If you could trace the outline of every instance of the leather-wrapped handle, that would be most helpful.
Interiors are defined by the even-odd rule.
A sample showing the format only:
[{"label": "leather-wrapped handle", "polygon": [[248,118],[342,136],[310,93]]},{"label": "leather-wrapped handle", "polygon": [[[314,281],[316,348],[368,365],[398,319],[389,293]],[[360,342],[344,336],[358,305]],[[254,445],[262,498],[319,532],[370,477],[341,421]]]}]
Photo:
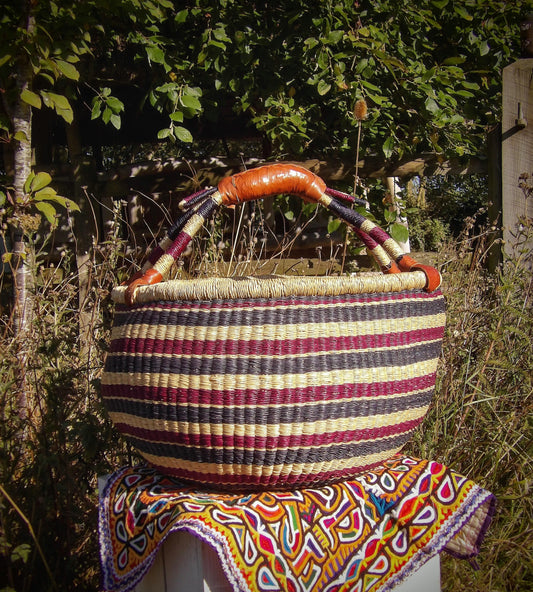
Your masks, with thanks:
[{"label": "leather-wrapped handle", "polygon": [[423,270],[427,277],[426,291],[434,291],[440,284],[440,274],[435,268],[420,264],[404,253],[396,242],[384,231],[356,211],[343,205],[340,200],[357,201],[356,199],[340,192],[328,189],[322,179],[310,171],[297,165],[278,163],[253,169],[224,178],[216,189],[212,188],[201,191],[183,200],[179,205],[185,211],[162,242],[153,251],[143,269],[132,277],[127,284],[125,299],[127,304],[134,304],[135,292],[139,287],[156,284],[166,278],[174,261],[178,259],[194,236],[221,205],[229,206],[278,194],[290,194],[299,196],[304,200],[320,204],[351,226],[366,246],[384,273],[397,273],[418,270]]},{"label": "leather-wrapped handle", "polygon": [[226,205],[233,205],[243,202],[255,200],[273,195],[282,194],[296,195],[307,201],[319,202],[326,190],[326,184],[322,179],[310,171],[300,166],[279,163],[264,166],[242,172],[223,179],[218,185],[218,190],[222,198],[222,203]]}]

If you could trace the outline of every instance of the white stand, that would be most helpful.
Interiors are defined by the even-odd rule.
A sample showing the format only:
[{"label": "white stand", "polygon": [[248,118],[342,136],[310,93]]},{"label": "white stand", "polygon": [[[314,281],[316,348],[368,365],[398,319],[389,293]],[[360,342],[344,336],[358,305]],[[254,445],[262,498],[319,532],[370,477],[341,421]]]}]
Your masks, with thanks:
[{"label": "white stand", "polygon": [[[162,546],[153,565],[144,578],[135,588],[133,592],[233,592],[222,569],[216,552],[209,546],[196,537],[185,532],[178,532],[170,534]],[[440,592],[440,562],[438,554],[430,560],[401,584],[394,588],[394,592]]]}]

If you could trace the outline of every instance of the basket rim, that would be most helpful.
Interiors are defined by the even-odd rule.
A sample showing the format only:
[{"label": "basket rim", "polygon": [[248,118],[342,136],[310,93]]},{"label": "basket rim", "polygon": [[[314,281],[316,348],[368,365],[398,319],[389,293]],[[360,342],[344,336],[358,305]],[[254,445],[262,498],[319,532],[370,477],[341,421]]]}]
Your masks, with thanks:
[{"label": "basket rim", "polygon": [[[179,301],[261,299],[306,296],[334,296],[397,292],[408,290],[424,289],[427,281],[426,274],[420,270],[387,275],[371,272],[366,272],[345,276],[288,276],[282,275],[202,278],[194,279],[177,279],[165,281],[154,285],[140,286],[135,293],[133,304],[144,304],[161,301]],[[117,286],[112,290],[111,297],[116,304],[125,304],[125,295],[127,286]]]}]

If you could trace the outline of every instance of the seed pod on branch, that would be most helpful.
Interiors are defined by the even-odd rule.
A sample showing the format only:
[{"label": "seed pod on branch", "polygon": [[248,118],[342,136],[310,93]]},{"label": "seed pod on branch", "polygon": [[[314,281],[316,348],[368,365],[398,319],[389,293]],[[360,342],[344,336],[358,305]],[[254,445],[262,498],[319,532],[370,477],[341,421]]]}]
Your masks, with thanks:
[{"label": "seed pod on branch", "polygon": [[361,121],[367,118],[368,113],[368,109],[366,101],[364,99],[360,99],[356,101],[354,108],[354,116],[356,120]]}]

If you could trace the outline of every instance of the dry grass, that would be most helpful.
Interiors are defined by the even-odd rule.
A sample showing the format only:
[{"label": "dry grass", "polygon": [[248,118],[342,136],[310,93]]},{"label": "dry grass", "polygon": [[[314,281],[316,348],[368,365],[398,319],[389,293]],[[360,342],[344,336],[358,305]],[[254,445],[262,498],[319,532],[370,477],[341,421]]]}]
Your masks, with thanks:
[{"label": "dry grass", "polygon": [[411,449],[415,453],[440,460],[469,477],[493,493],[497,499],[497,512],[482,548],[478,561],[480,569],[476,571],[467,563],[443,556],[443,591],[502,592],[528,592],[533,589],[533,347],[533,295],[532,252],[523,245],[533,238],[533,230],[530,220],[517,235],[512,249],[497,275],[488,274],[483,264],[490,233],[481,232],[472,237],[474,226],[468,227],[458,243],[450,244],[440,252],[437,263],[442,269],[448,308],[448,323],[434,404]]}]

